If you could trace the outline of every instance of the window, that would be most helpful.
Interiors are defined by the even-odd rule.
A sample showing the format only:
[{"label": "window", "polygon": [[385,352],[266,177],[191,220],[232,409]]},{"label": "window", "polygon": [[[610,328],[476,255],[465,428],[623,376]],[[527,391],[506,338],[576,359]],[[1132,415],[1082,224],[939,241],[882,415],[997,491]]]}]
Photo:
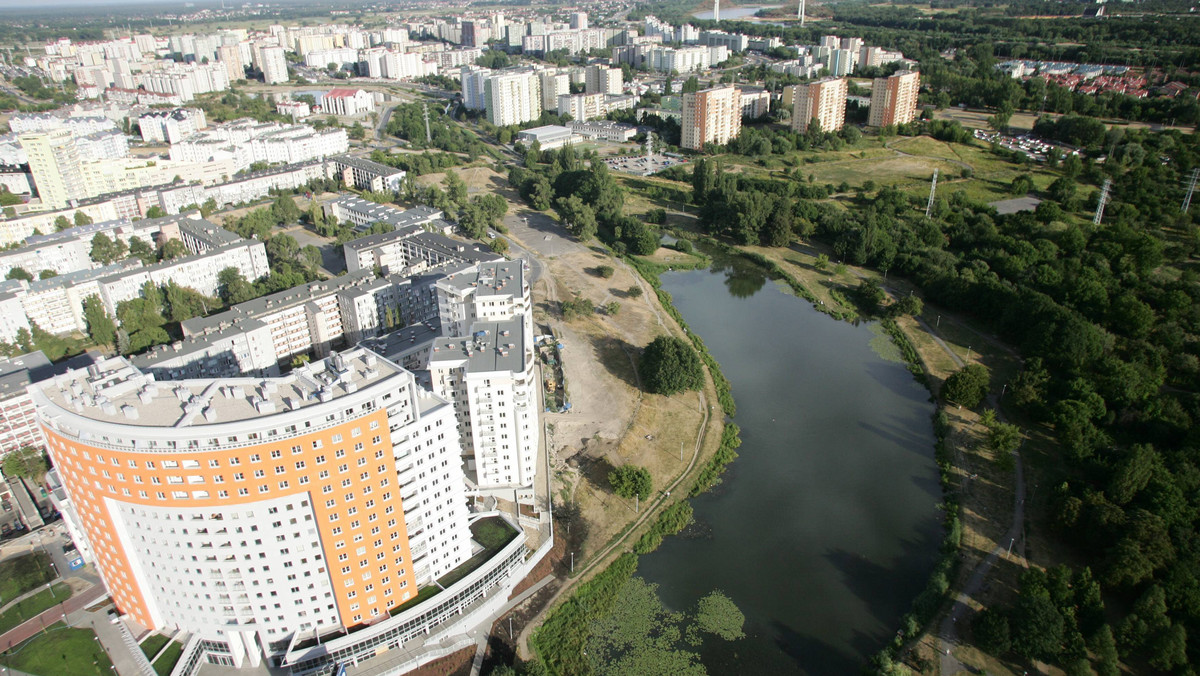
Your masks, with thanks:
[{"label": "window", "polygon": [[270,457],[273,459],[277,459],[281,457],[281,451],[276,449],[277,450],[272,450],[270,453]]},{"label": "window", "polygon": [[250,462],[255,463],[260,462],[262,457],[258,454],[251,454],[249,458]]}]

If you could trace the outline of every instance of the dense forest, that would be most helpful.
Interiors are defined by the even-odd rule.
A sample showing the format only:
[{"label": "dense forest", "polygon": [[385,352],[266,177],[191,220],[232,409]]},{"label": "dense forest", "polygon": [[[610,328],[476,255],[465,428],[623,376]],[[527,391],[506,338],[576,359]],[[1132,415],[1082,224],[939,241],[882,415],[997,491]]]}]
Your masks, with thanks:
[{"label": "dense forest", "polygon": [[[980,644],[994,652],[1055,663],[1074,673],[1085,673],[1088,646],[1106,674],[1116,655],[1163,671],[1200,661],[1200,628],[1200,347],[1200,279],[1196,267],[1200,236],[1194,213],[1181,213],[1182,192],[1200,160],[1200,141],[1192,134],[1107,130],[1086,120],[1071,117],[1041,123],[1044,131],[1095,150],[1057,162],[1058,178],[1048,186],[1036,211],[999,216],[992,207],[970,202],[961,191],[938,198],[928,219],[924,199],[867,183],[850,202],[822,200],[824,189],[806,181],[800,169],[775,179],[725,172],[717,160],[697,160],[690,177],[702,227],[710,234],[744,244],[784,245],[796,234],[828,243],[840,259],[905,275],[920,286],[929,301],[972,316],[1021,351],[1026,367],[1007,387],[1007,400],[1032,420],[1050,426],[1061,447],[1069,478],[1053,489],[1056,535],[1076,548],[1092,567],[1026,575],[1014,607],[987,613],[977,628]],[[1092,226],[1088,216],[1103,178],[1113,179],[1112,197],[1100,226]],[[953,124],[925,123],[938,136],[960,137]]]}]

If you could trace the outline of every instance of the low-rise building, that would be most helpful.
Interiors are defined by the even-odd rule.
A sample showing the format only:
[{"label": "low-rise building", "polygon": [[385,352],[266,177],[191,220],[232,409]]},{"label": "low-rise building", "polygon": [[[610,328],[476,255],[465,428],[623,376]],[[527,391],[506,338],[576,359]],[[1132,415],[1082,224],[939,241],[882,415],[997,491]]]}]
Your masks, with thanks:
[{"label": "low-rise building", "polygon": [[528,146],[537,141],[542,150],[558,148],[571,142],[574,136],[570,128],[558,125],[548,125],[519,131],[516,140]]}]

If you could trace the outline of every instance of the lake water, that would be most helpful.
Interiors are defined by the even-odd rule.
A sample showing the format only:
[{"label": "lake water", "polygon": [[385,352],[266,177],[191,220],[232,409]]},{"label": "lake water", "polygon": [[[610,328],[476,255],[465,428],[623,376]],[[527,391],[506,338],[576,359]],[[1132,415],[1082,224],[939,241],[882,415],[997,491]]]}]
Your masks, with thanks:
[{"label": "lake water", "polygon": [[666,606],[685,610],[714,588],[723,590],[745,612],[747,638],[736,642],[707,641],[701,653],[710,673],[848,675],[889,640],[932,570],[942,534],[938,474],[933,457],[932,404],[877,328],[833,320],[767,279],[758,267],[725,261],[708,270],[666,273],[661,280],[690,327],[701,336],[732,384],[744,443],[719,488],[693,500],[696,524],[640,560],[639,574],[658,585]]}]

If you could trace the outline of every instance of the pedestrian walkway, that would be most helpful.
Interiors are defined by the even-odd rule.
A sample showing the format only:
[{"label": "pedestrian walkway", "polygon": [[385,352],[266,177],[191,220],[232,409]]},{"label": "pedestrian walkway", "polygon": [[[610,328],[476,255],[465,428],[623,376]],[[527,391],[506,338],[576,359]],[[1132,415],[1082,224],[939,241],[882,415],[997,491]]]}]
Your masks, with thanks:
[{"label": "pedestrian walkway", "polygon": [[7,650],[31,638],[45,628],[54,624],[89,606],[102,599],[107,595],[107,591],[103,584],[99,584],[71,597],[23,623],[0,636],[0,648]]}]

